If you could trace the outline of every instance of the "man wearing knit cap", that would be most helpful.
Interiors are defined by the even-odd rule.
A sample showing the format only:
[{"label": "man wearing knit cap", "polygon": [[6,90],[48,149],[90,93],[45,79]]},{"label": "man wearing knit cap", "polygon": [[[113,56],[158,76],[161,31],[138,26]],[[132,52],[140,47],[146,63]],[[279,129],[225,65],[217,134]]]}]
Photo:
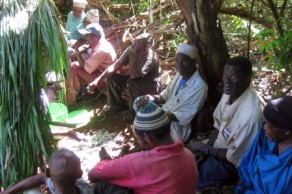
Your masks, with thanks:
[{"label": "man wearing knit cap", "polygon": [[292,183],[292,110],[292,96],[285,96],[280,98],[273,100],[266,105],[263,112],[265,122],[264,122],[263,126],[258,133],[255,140],[240,164],[239,169],[240,180],[235,193],[239,194],[250,193],[263,193],[267,194],[282,193],[282,194],[291,193]]},{"label": "man wearing knit cap", "polygon": [[80,27],[78,26],[82,25],[82,22],[85,16],[84,10],[87,3],[86,0],[73,0],[73,4],[72,11],[68,13],[66,25],[66,31],[70,33],[66,35],[68,41],[73,42],[83,37],[82,36],[82,35],[78,33],[78,29],[80,29]]},{"label": "man wearing knit cap", "polygon": [[162,108],[167,114],[171,121],[171,135],[175,141],[181,140],[185,142],[190,139],[191,129],[191,121],[201,109],[207,97],[208,86],[207,85],[200,75],[199,71],[197,69],[197,63],[198,51],[196,47],[192,45],[188,44],[179,44],[176,56],[176,61],[177,73],[167,88],[158,95],[148,95],[149,99],[159,104],[163,104]]},{"label": "man wearing knit cap", "polygon": [[[111,160],[104,149],[100,152],[101,160],[93,169],[89,171],[89,180],[96,183],[95,194],[104,193],[123,193],[116,191],[127,190],[139,194],[157,193],[162,194],[188,194],[195,193],[196,185],[197,170],[194,157],[191,152],[184,147],[181,141],[174,144],[170,135],[170,121],[164,110],[154,103],[150,101],[141,99],[137,99],[134,104],[134,108],[137,112],[134,122],[134,134],[139,144],[147,150],[130,154],[120,158]],[[101,156],[107,156],[106,158]]]},{"label": "man wearing knit cap", "polygon": [[207,144],[199,141],[191,141],[188,146],[196,156],[199,172],[197,185],[198,189],[216,184],[236,183],[238,180],[237,168],[247,150],[253,141],[262,123],[262,113],[261,104],[256,92],[249,87],[251,81],[252,69],[251,61],[244,57],[235,57],[228,60],[225,66],[223,74],[224,90],[222,97],[213,114],[214,120],[214,128]]}]

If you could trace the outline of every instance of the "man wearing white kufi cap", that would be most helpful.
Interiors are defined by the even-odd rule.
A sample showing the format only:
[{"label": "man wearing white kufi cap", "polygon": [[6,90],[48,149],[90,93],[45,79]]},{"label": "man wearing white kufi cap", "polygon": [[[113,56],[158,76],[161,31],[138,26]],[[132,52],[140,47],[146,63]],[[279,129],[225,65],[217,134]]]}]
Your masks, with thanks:
[{"label": "man wearing white kufi cap", "polygon": [[172,137],[175,141],[182,140],[185,142],[190,139],[191,129],[191,121],[201,109],[207,97],[208,86],[205,82],[201,77],[197,68],[196,62],[198,55],[198,50],[195,46],[188,44],[179,44],[175,60],[178,73],[176,75],[171,82],[167,88],[158,95],[148,95],[149,100],[153,100],[155,102],[160,104],[165,103],[162,107],[166,112],[171,121],[171,133]]},{"label": "man wearing white kufi cap", "polygon": [[66,31],[69,33],[66,35],[68,40],[71,42],[78,39],[82,38],[82,35],[78,33],[78,29],[80,29],[80,25],[82,25],[82,22],[85,16],[84,10],[86,6],[87,3],[86,0],[73,0],[73,4],[72,11],[68,13],[66,25]]},{"label": "man wearing white kufi cap", "polygon": [[73,0],[73,7],[81,8],[85,9],[86,4],[87,4],[86,0]]}]

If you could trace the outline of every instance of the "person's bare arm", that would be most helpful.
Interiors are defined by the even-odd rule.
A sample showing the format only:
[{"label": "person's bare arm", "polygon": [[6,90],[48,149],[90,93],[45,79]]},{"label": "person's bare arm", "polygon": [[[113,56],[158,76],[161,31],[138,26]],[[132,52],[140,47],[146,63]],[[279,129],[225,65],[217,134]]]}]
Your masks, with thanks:
[{"label": "person's bare arm", "polygon": [[168,117],[171,121],[178,121],[177,117],[175,116],[176,115],[171,112],[166,112],[166,113]]},{"label": "person's bare arm", "polygon": [[85,62],[82,56],[81,57],[81,53],[78,51],[74,52],[76,53],[76,57],[78,62],[81,67],[84,67],[85,63]]},{"label": "person's bare arm", "polygon": [[219,130],[214,128],[212,132],[211,133],[211,134],[207,143],[208,146],[213,146],[218,136]]},{"label": "person's bare arm", "polygon": [[21,181],[9,188],[2,192],[0,192],[0,194],[12,194],[20,192],[36,187],[38,187],[43,184],[46,184],[47,177],[46,177],[45,173],[40,173],[42,174],[35,175],[27,178]]},{"label": "person's bare arm", "polygon": [[161,104],[165,103],[165,101],[161,95],[146,95],[150,98],[148,99],[156,103],[157,104]]},{"label": "person's bare arm", "polygon": [[96,88],[99,82],[109,77],[115,73],[121,68],[120,64],[115,63],[113,64],[107,68],[104,72],[88,85],[87,90],[90,92],[94,91]]}]

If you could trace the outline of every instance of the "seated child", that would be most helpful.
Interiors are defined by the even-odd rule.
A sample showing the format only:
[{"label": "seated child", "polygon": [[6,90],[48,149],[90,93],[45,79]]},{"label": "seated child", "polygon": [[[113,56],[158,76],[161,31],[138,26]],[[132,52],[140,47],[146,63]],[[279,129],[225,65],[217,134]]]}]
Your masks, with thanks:
[{"label": "seated child", "polygon": [[85,181],[81,179],[83,173],[81,169],[80,163],[80,159],[71,151],[66,149],[61,149],[51,156],[49,163],[49,167],[46,173],[43,173],[29,177],[23,180],[4,191],[0,193],[1,194],[11,194],[20,192],[41,186],[42,184],[46,185],[52,194],[94,194],[89,184]]}]

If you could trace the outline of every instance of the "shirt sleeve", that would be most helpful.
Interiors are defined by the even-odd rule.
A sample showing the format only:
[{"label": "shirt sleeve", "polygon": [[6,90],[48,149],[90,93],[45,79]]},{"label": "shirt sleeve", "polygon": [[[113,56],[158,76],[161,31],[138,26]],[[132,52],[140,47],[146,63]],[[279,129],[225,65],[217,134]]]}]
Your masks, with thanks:
[{"label": "shirt sleeve", "polygon": [[170,94],[170,91],[174,88],[177,81],[179,77],[179,73],[176,73],[175,77],[172,79],[168,87],[162,91],[159,95],[166,101],[168,98]]},{"label": "shirt sleeve", "polygon": [[236,134],[233,140],[233,146],[228,149],[226,154],[227,160],[234,164],[237,164],[237,166],[239,165],[244,155],[252,143],[258,132],[258,128],[259,130],[261,126],[261,123],[257,121],[254,120],[256,119],[251,119],[249,122],[242,126],[240,127],[242,128],[238,129]]},{"label": "shirt sleeve", "polygon": [[141,72],[142,77],[146,75],[153,69],[158,67],[159,65],[159,59],[157,55],[154,51],[151,51],[149,55],[148,55],[146,60],[144,64],[142,65]]},{"label": "shirt sleeve", "polygon": [[131,46],[129,46],[123,53],[120,57],[115,64],[115,65],[119,67],[118,69],[123,66],[125,66],[129,64],[130,60],[131,50]]},{"label": "shirt sleeve", "polygon": [[132,159],[130,154],[126,156],[112,160],[105,160],[98,163],[96,165],[94,168],[93,173],[94,177],[111,183],[114,184],[126,187],[132,187],[138,183],[137,176],[131,162]]},{"label": "shirt sleeve", "polygon": [[173,113],[179,121],[180,125],[185,126],[189,125],[191,121],[201,108],[202,108],[207,97],[207,92],[208,90],[206,86],[204,85],[198,85],[191,90],[190,89],[190,94],[188,94],[188,98],[186,99],[185,100],[181,106],[181,108],[176,111],[173,112]]}]

